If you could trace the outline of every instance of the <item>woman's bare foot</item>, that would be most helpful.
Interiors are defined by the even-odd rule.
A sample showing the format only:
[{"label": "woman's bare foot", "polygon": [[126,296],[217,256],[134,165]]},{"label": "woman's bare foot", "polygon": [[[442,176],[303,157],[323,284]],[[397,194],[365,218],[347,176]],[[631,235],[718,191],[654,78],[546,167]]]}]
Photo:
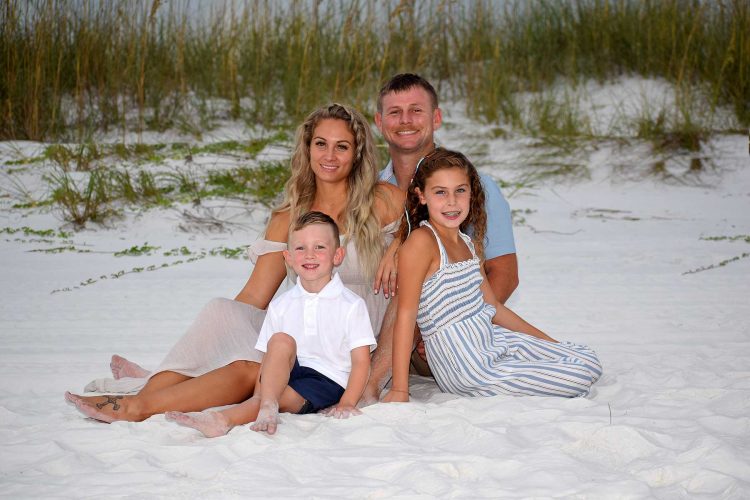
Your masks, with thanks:
[{"label": "woman's bare foot", "polygon": [[265,401],[261,403],[258,415],[255,421],[250,427],[253,431],[263,431],[273,435],[276,432],[279,421],[279,407],[277,401]]},{"label": "woman's bare foot", "polygon": [[133,414],[129,407],[131,398],[123,396],[111,395],[82,397],[66,391],[65,396],[65,400],[75,406],[81,413],[90,418],[109,423],[116,421],[140,421],[144,419]]},{"label": "woman's bare foot", "polygon": [[110,366],[113,377],[116,379],[127,377],[138,378],[146,378],[150,373],[150,371],[146,370],[137,364],[125,358],[115,354],[111,359]]},{"label": "woman's bare foot", "polygon": [[175,411],[170,411],[165,414],[166,420],[174,422],[180,425],[192,428],[198,430],[206,437],[210,438],[222,436],[228,433],[233,427],[229,422],[225,416],[218,412],[210,411],[184,413]]}]

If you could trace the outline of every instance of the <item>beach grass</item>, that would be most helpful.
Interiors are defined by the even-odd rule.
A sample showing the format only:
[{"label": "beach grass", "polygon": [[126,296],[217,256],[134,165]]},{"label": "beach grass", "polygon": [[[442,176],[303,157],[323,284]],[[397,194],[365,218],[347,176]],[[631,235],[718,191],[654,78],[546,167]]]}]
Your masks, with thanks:
[{"label": "beach grass", "polygon": [[[561,81],[573,86],[589,78],[601,81],[631,74],[664,79],[674,85],[678,100],[700,91],[712,109],[728,107],[743,128],[750,124],[750,3],[746,0],[668,0],[645,2],[635,0],[433,1],[377,2],[373,0],[274,3],[253,1],[204,4],[153,0],[106,2],[64,0],[7,0],[0,11],[0,138],[88,142],[96,131],[115,129],[143,131],[176,128],[198,136],[223,119],[243,120],[249,124],[288,130],[315,106],[334,100],[348,102],[372,114],[376,90],[390,76],[401,71],[417,71],[436,83],[443,99],[463,100],[471,117],[546,134],[586,134],[586,124],[575,117],[575,107],[543,102],[530,114],[517,97],[524,92],[540,92]],[[686,97],[679,110],[683,122],[690,122],[691,101]]]}]

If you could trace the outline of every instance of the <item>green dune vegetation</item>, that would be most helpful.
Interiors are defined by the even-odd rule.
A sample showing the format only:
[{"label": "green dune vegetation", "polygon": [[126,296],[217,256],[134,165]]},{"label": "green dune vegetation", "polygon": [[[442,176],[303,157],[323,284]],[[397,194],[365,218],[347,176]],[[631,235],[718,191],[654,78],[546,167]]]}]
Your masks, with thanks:
[{"label": "green dune vegetation", "polygon": [[[289,144],[294,126],[314,107],[333,100],[352,104],[367,113],[374,113],[375,96],[382,83],[397,72],[418,72],[435,83],[443,99],[464,105],[468,116],[501,135],[510,132],[533,137],[555,151],[540,150],[540,175],[571,175],[586,169],[579,164],[549,161],[595,140],[648,141],[654,150],[698,152],[705,140],[718,133],[746,133],[750,120],[750,0],[422,0],[379,1],[291,0],[285,2],[240,0],[205,2],[146,0],[4,0],[0,10],[0,140],[29,140],[49,143],[39,156],[14,158],[2,164],[19,209],[53,204],[75,226],[112,217],[121,205],[161,206],[211,197],[241,197],[270,206],[288,176],[284,162],[254,161],[257,154],[269,144]],[[630,77],[659,80],[674,89],[671,102],[645,102],[626,125],[595,130],[577,101],[576,90],[592,82],[604,84]],[[228,120],[261,132],[251,140],[204,143],[202,136]],[[39,200],[10,174],[43,163],[50,194]],[[194,154],[230,155],[234,168],[208,172],[174,166],[175,159],[189,166]],[[154,144],[141,137],[149,132],[174,131],[195,141]],[[665,160],[654,157],[653,174],[665,173]],[[701,170],[702,158],[689,159],[691,170]],[[122,140],[106,143],[96,140],[104,133]]]},{"label": "green dune vegetation", "polygon": [[[164,130],[172,128],[199,134],[220,118],[243,120],[270,128],[291,126],[316,105],[329,100],[346,101],[372,112],[374,94],[383,80],[400,71],[416,71],[441,84],[440,92],[448,98],[464,100],[471,117],[533,130],[516,97],[522,91],[542,91],[561,79],[574,85],[590,78],[602,81],[625,74],[662,78],[674,84],[683,99],[681,123],[690,123],[690,101],[697,94],[712,107],[729,106],[741,127],[750,124],[750,2],[746,0],[554,0],[453,2],[449,0],[384,2],[374,1],[247,1],[204,3],[147,1],[6,0],[0,12],[1,102],[0,139],[84,140],[94,131],[119,127],[131,130]],[[541,104],[537,113],[551,113]]]}]

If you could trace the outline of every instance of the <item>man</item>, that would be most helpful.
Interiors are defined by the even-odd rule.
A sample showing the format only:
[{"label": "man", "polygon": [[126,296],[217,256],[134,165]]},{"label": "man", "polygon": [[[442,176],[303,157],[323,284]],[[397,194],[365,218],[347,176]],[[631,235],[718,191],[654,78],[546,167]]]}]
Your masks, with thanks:
[{"label": "man", "polygon": [[[387,181],[406,191],[421,158],[435,149],[434,132],[442,124],[442,115],[435,90],[427,80],[415,74],[406,73],[396,75],[383,86],[379,94],[375,122],[388,145],[391,160],[380,175],[380,180]],[[487,227],[484,269],[491,287],[498,300],[504,304],[518,285],[518,270],[511,221],[510,208],[493,179],[485,174],[481,176],[486,199]],[[382,385],[386,382],[391,363],[392,330],[396,304],[392,302],[386,313],[378,342],[379,346],[374,355],[370,379],[363,398],[364,403],[375,402]],[[382,276],[384,294],[389,291],[389,276]]]}]

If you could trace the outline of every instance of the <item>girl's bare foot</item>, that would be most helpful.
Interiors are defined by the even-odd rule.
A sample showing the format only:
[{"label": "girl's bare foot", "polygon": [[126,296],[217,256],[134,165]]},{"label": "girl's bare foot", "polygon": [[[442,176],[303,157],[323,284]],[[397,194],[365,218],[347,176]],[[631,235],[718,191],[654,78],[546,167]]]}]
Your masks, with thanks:
[{"label": "girl's bare foot", "polygon": [[151,373],[137,364],[126,359],[116,354],[112,356],[110,366],[113,377],[116,379],[127,377],[138,378],[145,378]]},{"label": "girl's bare foot", "polygon": [[174,422],[180,425],[192,428],[200,431],[204,436],[209,438],[222,436],[228,433],[232,428],[226,417],[219,412],[211,411],[195,412],[185,413],[174,411],[170,411],[165,414],[166,420]]},{"label": "girl's bare foot", "polygon": [[277,401],[265,401],[261,403],[258,415],[255,422],[249,427],[254,431],[263,431],[273,435],[276,431],[279,420],[279,407]]},{"label": "girl's bare foot", "polygon": [[66,391],[65,396],[65,400],[75,406],[80,412],[86,416],[103,422],[110,423],[116,421],[139,421],[144,419],[135,416],[128,411],[129,399],[123,396],[111,395],[82,397]]}]

